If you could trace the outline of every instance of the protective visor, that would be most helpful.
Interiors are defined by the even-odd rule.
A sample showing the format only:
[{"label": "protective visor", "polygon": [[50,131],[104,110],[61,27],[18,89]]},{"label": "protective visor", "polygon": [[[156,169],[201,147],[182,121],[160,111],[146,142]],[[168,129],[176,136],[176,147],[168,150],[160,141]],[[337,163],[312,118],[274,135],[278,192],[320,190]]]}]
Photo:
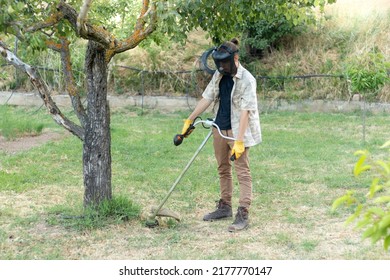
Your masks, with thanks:
[{"label": "protective visor", "polygon": [[237,68],[234,61],[234,54],[238,52],[238,50],[234,51],[230,48],[228,46],[222,45],[221,46],[214,50],[212,54],[212,57],[219,72],[224,75],[235,75],[237,72]]}]

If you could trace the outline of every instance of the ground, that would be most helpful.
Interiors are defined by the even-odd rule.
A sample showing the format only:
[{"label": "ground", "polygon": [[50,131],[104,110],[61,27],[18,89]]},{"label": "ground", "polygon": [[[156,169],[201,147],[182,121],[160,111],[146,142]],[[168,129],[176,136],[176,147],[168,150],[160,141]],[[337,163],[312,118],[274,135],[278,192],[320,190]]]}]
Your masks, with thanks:
[{"label": "ground", "polygon": [[20,151],[24,151],[43,144],[47,142],[62,139],[65,135],[62,133],[54,132],[50,131],[45,131],[41,134],[36,136],[26,136],[13,140],[7,141],[4,137],[0,135],[0,151],[4,151],[7,153],[16,153]]}]

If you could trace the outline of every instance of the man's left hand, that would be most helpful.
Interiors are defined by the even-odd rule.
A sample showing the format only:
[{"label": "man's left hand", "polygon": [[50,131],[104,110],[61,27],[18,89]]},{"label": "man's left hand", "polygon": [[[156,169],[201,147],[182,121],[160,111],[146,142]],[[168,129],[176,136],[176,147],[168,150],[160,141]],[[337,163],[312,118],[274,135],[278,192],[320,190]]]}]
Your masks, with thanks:
[{"label": "man's left hand", "polygon": [[231,152],[231,155],[235,155],[235,159],[236,159],[240,158],[243,153],[244,153],[245,149],[244,142],[239,140],[236,140],[234,143],[234,145]]}]

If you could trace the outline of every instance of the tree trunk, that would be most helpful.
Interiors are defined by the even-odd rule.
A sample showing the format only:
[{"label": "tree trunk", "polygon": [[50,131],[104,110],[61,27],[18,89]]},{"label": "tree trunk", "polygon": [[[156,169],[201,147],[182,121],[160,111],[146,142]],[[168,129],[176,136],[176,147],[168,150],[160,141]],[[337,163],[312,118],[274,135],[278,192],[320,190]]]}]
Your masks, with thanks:
[{"label": "tree trunk", "polygon": [[83,145],[83,165],[84,185],[85,189],[84,196],[84,206],[95,206],[104,201],[112,198],[111,179],[111,146],[110,123],[110,114],[109,105],[107,99],[107,63],[105,59],[105,49],[95,42],[89,40],[86,56],[85,65],[85,69],[87,81],[87,99],[88,103],[87,112],[88,116],[85,125],[85,137]]}]

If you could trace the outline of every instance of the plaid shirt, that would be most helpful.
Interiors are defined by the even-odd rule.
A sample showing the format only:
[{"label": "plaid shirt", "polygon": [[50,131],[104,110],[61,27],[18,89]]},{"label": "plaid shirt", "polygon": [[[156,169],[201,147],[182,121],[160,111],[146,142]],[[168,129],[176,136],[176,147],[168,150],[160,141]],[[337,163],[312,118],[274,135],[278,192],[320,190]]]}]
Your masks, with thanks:
[{"label": "plaid shirt", "polygon": [[[231,95],[231,122],[233,135],[236,139],[239,131],[239,127],[240,115],[242,110],[249,110],[249,122],[244,137],[244,141],[245,147],[250,147],[260,143],[262,140],[258,107],[256,89],[256,80],[248,70],[246,70],[240,63],[236,74],[233,78],[234,84]],[[214,101],[214,106],[213,110],[215,114],[218,112],[219,102],[219,83],[223,75],[216,71],[208,85],[201,96],[208,100]]]}]

